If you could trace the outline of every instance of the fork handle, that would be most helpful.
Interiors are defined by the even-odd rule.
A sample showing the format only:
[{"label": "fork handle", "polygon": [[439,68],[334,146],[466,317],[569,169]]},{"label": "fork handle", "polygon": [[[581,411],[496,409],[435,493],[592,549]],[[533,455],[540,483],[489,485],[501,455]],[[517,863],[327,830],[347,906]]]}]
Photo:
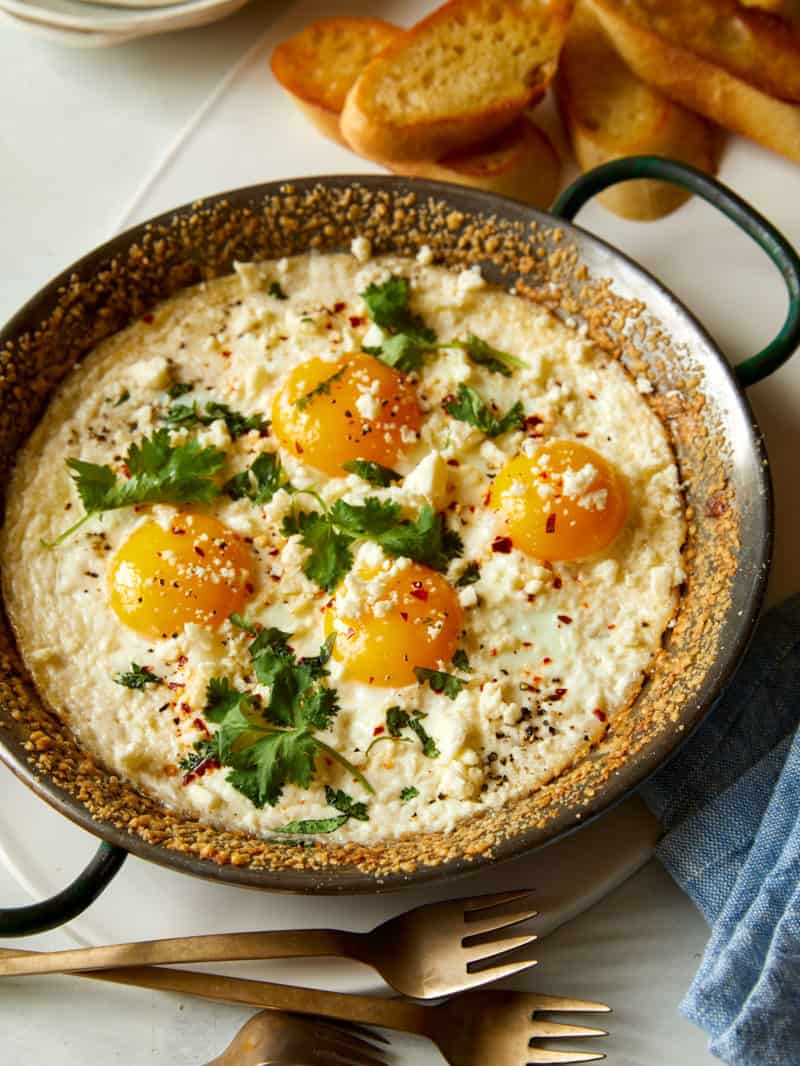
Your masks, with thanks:
[{"label": "fork handle", "polygon": [[[285,1010],[303,1014],[322,1015],[335,1019],[426,1035],[435,1007],[424,1007],[400,1000],[330,992],[199,972],[157,967],[132,967],[123,969],[77,974],[85,979],[137,986],[261,1008]],[[13,955],[36,959],[38,952],[15,953],[0,948],[0,960]]]},{"label": "fork handle", "polygon": [[360,934],[333,930],[314,929],[216,934],[136,942],[105,946],[36,953],[3,952],[0,958],[0,976],[14,976],[56,973],[74,973],[91,970],[179,963],[225,962],[293,957],[332,956],[359,958]]}]

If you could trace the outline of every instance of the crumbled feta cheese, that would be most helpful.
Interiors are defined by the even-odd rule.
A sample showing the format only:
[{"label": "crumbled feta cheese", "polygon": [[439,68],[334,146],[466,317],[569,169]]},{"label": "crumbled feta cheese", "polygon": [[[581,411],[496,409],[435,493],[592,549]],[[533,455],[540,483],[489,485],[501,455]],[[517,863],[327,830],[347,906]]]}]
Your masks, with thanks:
[{"label": "crumbled feta cheese", "polygon": [[427,244],[423,244],[420,248],[417,254],[416,259],[419,264],[427,266],[431,264],[433,260],[433,254],[431,249]]},{"label": "crumbled feta cheese", "polygon": [[436,508],[441,508],[445,503],[447,484],[447,465],[439,452],[432,451],[422,459],[403,481],[403,490],[410,495],[418,495],[424,497]]},{"label": "crumbled feta cheese", "polygon": [[372,248],[371,243],[367,237],[359,236],[352,240],[350,248],[351,252],[358,261],[361,264],[368,262],[372,254]]},{"label": "crumbled feta cheese", "polygon": [[654,391],[651,383],[643,374],[639,374],[634,381],[637,389],[640,394],[649,394]]},{"label": "crumbled feta cheese", "polygon": [[568,498],[577,498],[586,493],[598,475],[597,470],[591,463],[587,463],[577,471],[569,467],[562,472],[562,494]]}]

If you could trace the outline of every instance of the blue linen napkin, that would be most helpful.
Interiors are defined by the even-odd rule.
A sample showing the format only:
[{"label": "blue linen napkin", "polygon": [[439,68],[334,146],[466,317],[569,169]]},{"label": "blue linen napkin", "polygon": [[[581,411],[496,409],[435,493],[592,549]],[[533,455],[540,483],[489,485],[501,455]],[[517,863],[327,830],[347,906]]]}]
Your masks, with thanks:
[{"label": "blue linen napkin", "polygon": [[712,928],[699,970],[680,1008],[687,1017],[710,1033],[710,1051],[729,1066],[798,1066],[800,1062],[800,728],[800,595],[765,614],[737,676],[706,722],[669,765],[642,788],[642,796],[666,828],[657,853],[667,870],[698,906]]}]

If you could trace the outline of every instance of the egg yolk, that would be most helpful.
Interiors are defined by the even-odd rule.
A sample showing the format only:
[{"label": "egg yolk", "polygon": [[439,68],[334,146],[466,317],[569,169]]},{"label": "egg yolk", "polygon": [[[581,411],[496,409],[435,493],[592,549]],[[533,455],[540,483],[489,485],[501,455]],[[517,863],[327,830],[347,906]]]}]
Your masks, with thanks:
[{"label": "egg yolk", "polygon": [[357,459],[364,459],[392,467],[406,445],[410,431],[418,432],[422,418],[415,387],[406,377],[367,354],[356,353],[331,363],[315,357],[292,370],[273,403],[272,414],[273,431],[282,446],[305,463],[331,476],[342,476],[344,463]]},{"label": "egg yolk", "polygon": [[628,495],[623,478],[611,464],[593,449],[577,442],[558,440],[544,445],[531,457],[519,455],[507,462],[492,484],[489,504],[502,515],[504,529],[514,545],[534,557],[550,561],[574,560],[600,552],[609,547],[620,533],[628,514]]},{"label": "egg yolk", "polygon": [[210,516],[188,513],[176,516],[166,528],[154,520],[147,520],[135,530],[115,554],[110,569],[110,604],[122,622],[144,636],[154,638],[174,636],[188,623],[216,628],[233,612],[240,611],[253,590],[251,579],[253,560],[247,547],[240,537]]},{"label": "egg yolk", "polygon": [[449,663],[456,649],[463,622],[463,614],[455,590],[441,575],[419,564],[412,564],[387,579],[377,600],[366,605],[359,617],[350,617],[338,604],[336,595],[325,617],[325,632],[337,634],[332,656],[344,664],[344,675],[349,679],[379,686],[404,686],[418,682],[413,667],[437,668],[440,662]]}]

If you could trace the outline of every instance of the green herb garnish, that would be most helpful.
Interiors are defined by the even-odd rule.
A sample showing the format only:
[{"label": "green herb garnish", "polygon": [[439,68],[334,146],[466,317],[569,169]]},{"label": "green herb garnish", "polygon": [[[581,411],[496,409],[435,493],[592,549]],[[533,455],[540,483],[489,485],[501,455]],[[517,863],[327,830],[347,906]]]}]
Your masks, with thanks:
[{"label": "green herb garnish", "polygon": [[278,281],[274,280],[270,285],[268,289],[268,294],[273,297],[279,300],[287,300],[288,298],[282,287]]},{"label": "green herb garnish", "polygon": [[129,689],[142,690],[149,684],[159,685],[163,684],[163,679],[147,668],[132,662],[130,671],[117,673],[113,678],[114,682]]},{"label": "green herb garnish", "polygon": [[446,526],[444,515],[425,504],[415,521],[401,518],[401,509],[398,504],[369,497],[360,506],[339,500],[321,512],[296,512],[284,518],[283,531],[285,535],[299,534],[305,547],[311,549],[304,565],[304,573],[321,587],[332,591],[353,564],[351,545],[358,540],[367,539],[378,543],[389,556],[407,557],[439,571],[445,570],[450,560],[460,554],[462,547],[461,537]]},{"label": "green herb garnish", "polygon": [[275,831],[279,832],[306,835],[330,833],[338,829],[351,819],[369,821],[368,806],[362,802],[356,802],[345,792],[326,786],[325,794],[328,805],[341,812],[338,816],[322,819],[293,821]]},{"label": "green herb garnish", "polygon": [[347,364],[345,364],[320,382],[296,401],[294,405],[297,410],[304,410],[316,397],[329,394],[331,385],[343,375],[347,368]]},{"label": "green herb garnish", "polygon": [[228,617],[231,623],[238,628],[254,636],[258,634],[258,630],[256,626],[241,615],[235,612]]},{"label": "green herb garnish", "polygon": [[113,405],[115,407],[119,407],[130,399],[130,393],[127,388],[123,389],[118,398]]},{"label": "green herb garnish", "polygon": [[525,417],[521,402],[517,402],[501,417],[496,416],[490,407],[474,389],[462,383],[458,387],[457,397],[448,398],[444,403],[444,408],[452,417],[477,427],[489,437],[493,438],[510,431],[523,428]]},{"label": "green herb garnish", "polygon": [[194,386],[187,383],[181,383],[175,382],[167,390],[167,395],[172,399],[177,399],[193,390]]},{"label": "green herb garnish", "polygon": [[52,542],[44,542],[48,548],[60,544],[94,515],[110,510],[144,503],[208,503],[220,493],[212,477],[224,463],[225,453],[213,448],[202,448],[195,440],[173,447],[170,443],[168,430],[160,429],[151,437],[146,437],[138,444],[131,444],[123,462],[128,477],[119,479],[110,467],[71,458],[66,460],[86,513]]},{"label": "green herb garnish", "polygon": [[314,777],[317,756],[322,752],[343,766],[369,793],[374,792],[365,777],[342,755],[319,738],[316,733],[329,727],[338,711],[337,693],[326,684],[326,666],[332,650],[333,638],[325,642],[317,656],[297,659],[288,642],[290,635],[274,628],[261,630],[249,648],[255,675],[259,683],[270,688],[269,700],[265,702],[256,695],[238,690],[225,678],[213,678],[209,681],[204,717],[220,725],[214,736],[216,755],[222,765],[231,769],[226,780],[258,807],[277,804],[286,783],[308,789]]},{"label": "green herb garnish", "polygon": [[378,487],[388,487],[393,483],[402,480],[402,475],[390,468],[375,462],[362,459],[356,459],[342,464],[345,471],[356,475],[371,484]]},{"label": "green herb garnish", "polygon": [[457,649],[452,658],[452,663],[455,668],[465,672],[471,671],[471,669],[468,657],[466,653],[463,649]]},{"label": "green herb garnish", "polygon": [[455,583],[457,587],[466,587],[475,583],[480,579],[480,568],[477,562],[470,562],[466,567]]},{"label": "green herb garnish", "polygon": [[172,404],[163,419],[172,427],[186,427],[207,426],[220,419],[224,421],[231,437],[235,439],[252,430],[263,431],[269,424],[258,415],[246,416],[230,408],[227,404],[211,401],[206,404],[204,413],[200,411],[197,404]]},{"label": "green herb garnish", "polygon": [[200,765],[209,761],[217,759],[216,748],[213,738],[209,737],[204,737],[194,742],[193,750],[181,758],[178,763],[179,768],[188,774],[194,772]]},{"label": "green herb garnish", "polygon": [[229,479],[222,490],[233,499],[247,498],[256,504],[264,504],[270,502],[277,491],[282,488],[289,490],[291,486],[277,455],[273,453],[263,453],[254,460],[250,467]]},{"label": "green herb garnish", "polygon": [[510,377],[515,369],[525,368],[527,364],[522,360],[509,353],[499,350],[470,332],[464,340],[458,340],[451,342],[448,346],[461,348],[473,363],[484,367],[491,372]]},{"label": "green herb garnish", "polygon": [[415,666],[414,671],[420,685],[428,684],[432,691],[438,694],[443,694],[452,700],[454,700],[467,683],[464,679],[459,678],[452,674],[423,667]]},{"label": "green herb garnish", "polygon": [[379,346],[366,346],[362,349],[375,356],[388,365],[404,373],[409,373],[421,367],[426,353],[436,347],[437,338],[435,332],[425,324],[421,316],[410,309],[410,287],[408,279],[400,276],[393,276],[381,284],[371,283],[361,295],[371,320],[387,335]]},{"label": "green herb garnish", "polygon": [[420,794],[417,788],[413,786],[409,786],[404,788],[403,788],[400,794],[400,798],[402,802],[407,802],[415,798]]},{"label": "green herb garnish", "polygon": [[415,709],[411,714],[398,706],[388,708],[386,718],[387,726],[390,736],[396,739],[401,739],[402,730],[409,727],[418,737],[422,745],[423,754],[427,757],[432,758],[438,757],[440,753],[433,738],[427,733],[422,724],[422,720],[427,716],[420,711]]}]

